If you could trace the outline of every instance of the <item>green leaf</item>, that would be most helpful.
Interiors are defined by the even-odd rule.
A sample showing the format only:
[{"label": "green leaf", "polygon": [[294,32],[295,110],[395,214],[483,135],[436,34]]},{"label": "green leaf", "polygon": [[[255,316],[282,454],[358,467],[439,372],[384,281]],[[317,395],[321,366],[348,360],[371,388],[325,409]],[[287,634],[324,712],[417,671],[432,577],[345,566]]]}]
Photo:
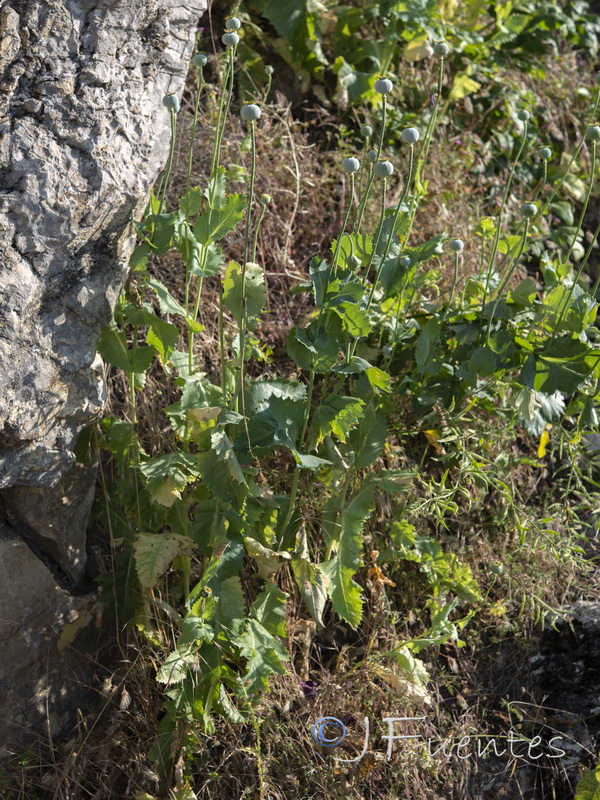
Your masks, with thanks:
[{"label": "green leaf", "polygon": [[124,342],[124,335],[120,333],[114,321],[104,328],[98,347],[98,351],[104,361],[126,372],[142,374],[148,369],[154,357],[155,351],[153,347],[146,347],[128,348]]},{"label": "green leaf", "polygon": [[179,492],[185,488],[188,483],[198,477],[199,473],[198,457],[194,455],[181,453],[172,453],[155,457],[141,464],[140,470],[146,479],[146,487],[152,499],[164,505],[173,505],[165,494],[166,490],[177,498]]},{"label": "green leaf", "polygon": [[225,632],[227,639],[231,640],[233,637],[237,636],[242,629],[246,617],[244,595],[239,576],[235,575],[221,581],[217,593],[217,598],[215,618],[219,625]]},{"label": "green leaf", "polygon": [[146,336],[147,343],[156,349],[163,364],[167,363],[177,344],[179,337],[179,332],[176,326],[161,319],[153,315],[153,319],[150,324],[150,328]]},{"label": "green leaf", "polygon": [[200,324],[194,322],[187,315],[185,310],[162,283],[154,278],[150,278],[147,282],[148,287],[155,291],[159,299],[161,313],[166,314],[173,314],[181,316],[185,319],[189,329],[198,332],[202,332],[203,328]]},{"label": "green leaf", "polygon": [[312,455],[299,453],[295,450],[292,451],[297,464],[302,468],[308,469],[315,471],[326,466],[331,466],[332,462],[328,460]]},{"label": "green leaf", "polygon": [[242,219],[246,203],[245,197],[237,193],[228,196],[222,209],[216,210],[210,209],[200,216],[194,225],[194,234],[200,243],[204,245],[217,241],[236,227],[238,222]]},{"label": "green leaf", "polygon": [[465,72],[458,72],[455,76],[448,100],[453,101],[460,100],[472,93],[477,91],[481,86],[478,82],[469,77],[469,75]]},{"label": "green leaf", "polygon": [[488,377],[494,374],[496,367],[496,357],[493,351],[487,347],[477,347],[468,362],[470,372],[475,376]]},{"label": "green leaf", "polygon": [[334,310],[338,315],[342,321],[344,329],[353,337],[358,338],[366,336],[370,333],[372,327],[370,323],[368,314],[365,309],[361,309],[358,303],[345,302],[340,304],[335,305]]},{"label": "green leaf", "polygon": [[181,633],[177,641],[177,647],[179,648],[184,645],[201,643],[205,641],[210,642],[214,639],[214,631],[211,625],[209,625],[201,618],[189,612],[183,620]]},{"label": "green leaf", "polygon": [[340,441],[345,442],[350,431],[363,415],[364,402],[360,399],[337,396],[327,403],[318,407],[315,411],[311,431],[310,448],[313,449],[323,441],[325,437],[331,434],[335,435]]},{"label": "green leaf", "polygon": [[441,246],[448,237],[448,235],[444,233],[437,236],[414,248],[406,248],[406,254],[410,255],[412,264],[428,261],[432,256],[441,254]]},{"label": "green leaf", "polygon": [[312,617],[316,620],[319,625],[323,625],[323,615],[327,599],[327,583],[324,575],[319,565],[312,564],[307,558],[293,558],[291,563],[294,576],[305,604]]},{"label": "green leaf", "polygon": [[151,240],[154,247],[153,252],[159,255],[165,253],[169,249],[174,234],[176,218],[175,214],[169,213],[164,213],[160,214],[153,214],[149,219],[154,228]]},{"label": "green leaf", "polygon": [[365,370],[365,374],[372,388],[376,394],[381,394],[381,392],[390,393],[392,388],[392,379],[390,375],[377,367],[371,367]]},{"label": "green leaf", "polygon": [[269,633],[275,636],[286,636],[286,627],[285,602],[288,595],[282,591],[272,582],[268,581],[264,589],[256,599],[250,609],[250,615],[254,617]]},{"label": "green leaf", "polygon": [[422,374],[427,371],[431,371],[433,364],[434,366],[433,350],[438,338],[441,326],[440,320],[434,317],[426,323],[418,337],[415,349],[415,356],[419,372]]},{"label": "green leaf", "polygon": [[223,407],[224,401],[221,388],[212,384],[204,377],[198,374],[178,378],[176,382],[183,389],[181,399],[165,408],[164,413],[169,417],[174,428],[179,436],[184,436],[190,412],[202,409]]},{"label": "green leaf", "polygon": [[364,417],[359,423],[358,427],[351,431],[349,435],[350,442],[355,452],[355,457],[353,466],[357,469],[363,469],[370,465],[382,452],[388,436],[387,417],[382,411],[374,409],[373,405],[369,402],[364,413]]},{"label": "green leaf", "polygon": [[215,496],[238,507],[249,494],[249,488],[233,447],[224,431],[216,430],[211,437],[211,450],[197,454],[197,459],[202,480]]},{"label": "green leaf", "polygon": [[204,194],[208,201],[211,208],[217,210],[221,210],[224,206],[226,202],[226,168],[223,166],[219,166],[216,174],[209,182]]},{"label": "green leaf", "polygon": [[289,659],[289,654],[278,638],[274,636],[255,618],[251,617],[246,620],[245,631],[235,642],[241,651],[241,655],[247,659],[246,673],[243,678],[243,684],[247,692],[256,691],[267,687],[269,677],[274,674],[285,674],[284,662]]},{"label": "green leaf", "polygon": [[289,332],[287,341],[288,353],[301,369],[312,370],[321,373],[330,371],[338,359],[341,347],[342,323],[338,315],[331,311],[322,313],[321,322],[317,320],[311,323],[307,331],[295,326]]},{"label": "green leaf", "polygon": [[130,257],[129,264],[131,270],[138,271],[144,270],[147,265],[149,253],[153,250],[148,242],[141,242],[134,250]]},{"label": "green leaf", "polygon": [[202,198],[202,190],[198,187],[192,187],[186,194],[182,196],[179,202],[179,209],[187,217],[195,216],[199,212]]},{"label": "green leaf", "polygon": [[309,267],[309,275],[313,290],[316,307],[322,307],[328,284],[329,268],[327,262],[315,255],[311,260]]},{"label": "green leaf", "polygon": [[[306,399],[306,387],[302,384],[281,379],[253,381],[246,389],[245,404],[248,421],[248,431],[253,449],[268,450],[278,446],[286,446],[294,450],[296,441],[303,424]],[[236,449],[241,452],[247,452],[248,446],[245,430],[236,441]]]},{"label": "green leaf", "polygon": [[527,307],[533,305],[535,299],[537,295],[537,285],[531,278],[527,278],[520,283],[517,287],[509,292],[507,298],[507,303],[512,303]]},{"label": "green leaf", "polygon": [[330,546],[338,552],[329,560],[321,565],[321,569],[328,580],[328,592],[331,599],[334,611],[354,628],[358,626],[362,617],[362,607],[361,588],[352,578],[361,564],[362,548],[362,532],[364,523],[369,517],[373,509],[373,486],[369,486],[357,494],[342,512],[338,532],[332,533],[333,539]]},{"label": "green leaf", "polygon": [[600,767],[593,770],[584,770],[582,773],[575,790],[575,800],[600,800]]},{"label": "green leaf", "polygon": [[[372,251],[372,241],[370,235],[361,235],[354,233],[346,234],[343,237],[340,247],[337,264],[338,267],[347,267],[347,261],[351,254],[359,258],[364,266],[367,264]],[[337,246],[337,240],[334,240],[331,245],[331,252],[334,253]]]},{"label": "green leaf", "polygon": [[157,672],[156,679],[159,683],[167,684],[167,686],[176,685],[182,683],[188,676],[188,669],[193,668],[196,658],[196,648],[189,646],[179,646],[168,655],[162,665]]},{"label": "green leaf", "polygon": [[224,291],[223,296],[224,303],[228,307],[237,323],[241,328],[244,309],[244,299],[246,304],[248,325],[250,329],[253,323],[262,310],[266,295],[263,269],[257,264],[247,263],[244,277],[242,268],[236,261],[230,261],[227,268],[223,284]]},{"label": "green leaf", "polygon": [[262,578],[269,579],[277,573],[283,561],[290,559],[290,555],[287,551],[281,552],[277,552],[265,546],[261,543],[253,538],[247,536],[244,540],[244,546],[249,556],[255,560],[258,568],[259,574]]},{"label": "green leaf", "polygon": [[164,533],[158,534],[142,533],[137,536],[133,546],[136,569],[141,585],[146,588],[153,588],[162,574],[169,568],[174,558],[179,555],[192,555],[195,543],[189,538],[175,533]]},{"label": "green leaf", "polygon": [[547,349],[536,356],[531,355],[521,373],[520,380],[524,385],[548,395],[558,391],[570,394],[576,391],[593,370],[593,365],[589,365],[586,358],[594,353],[580,340],[564,337],[554,340]]}]

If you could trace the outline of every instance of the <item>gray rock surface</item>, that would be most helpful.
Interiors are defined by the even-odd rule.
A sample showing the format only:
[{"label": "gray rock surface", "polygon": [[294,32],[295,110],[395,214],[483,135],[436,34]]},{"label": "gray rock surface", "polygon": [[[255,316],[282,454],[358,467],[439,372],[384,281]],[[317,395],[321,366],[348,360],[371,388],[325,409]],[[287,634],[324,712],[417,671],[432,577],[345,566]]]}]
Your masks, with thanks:
[{"label": "gray rock surface", "polygon": [[[96,355],[97,341],[110,316],[126,275],[128,259],[134,243],[131,220],[140,216],[150,187],[166,160],[169,142],[169,116],[161,101],[165,91],[182,93],[198,21],[207,4],[201,0],[0,0],[0,525],[6,524],[0,550],[0,564],[7,559],[2,576],[0,677],[24,674],[31,679],[21,686],[24,694],[52,671],[57,655],[51,639],[75,602],[64,593],[81,578],[85,563],[85,530],[92,496],[90,475],[70,472],[75,462],[72,450],[79,431],[100,415],[105,397],[103,365]],[[15,695],[8,707],[0,697],[0,741],[6,738],[10,717],[16,717],[12,732],[36,726],[35,703],[17,714]],[[10,569],[31,577],[25,594]],[[19,591],[18,610],[9,598]],[[41,661],[39,647],[43,639],[46,655]],[[49,688],[46,697],[61,697]]]}]

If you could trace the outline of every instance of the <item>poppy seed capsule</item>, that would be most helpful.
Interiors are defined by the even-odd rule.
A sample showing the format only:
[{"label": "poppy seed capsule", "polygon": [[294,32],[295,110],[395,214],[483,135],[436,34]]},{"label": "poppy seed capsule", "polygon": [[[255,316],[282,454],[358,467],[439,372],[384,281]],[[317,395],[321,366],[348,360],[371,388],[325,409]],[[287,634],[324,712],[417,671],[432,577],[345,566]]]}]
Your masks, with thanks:
[{"label": "poppy seed capsule", "polygon": [[241,26],[240,20],[236,17],[232,17],[226,20],[225,25],[226,29],[230,31],[234,31],[238,30]]},{"label": "poppy seed capsule", "polygon": [[178,113],[180,109],[180,103],[179,99],[176,94],[172,93],[166,93],[162,100],[163,105],[168,109],[174,113]]},{"label": "poppy seed capsule", "polygon": [[349,173],[353,173],[357,171],[360,167],[360,162],[354,157],[345,157],[342,162],[342,169]]},{"label": "poppy seed capsule", "polygon": [[600,126],[594,125],[590,125],[592,126],[588,126],[586,133],[587,137],[590,141],[595,142],[600,139]]},{"label": "poppy seed capsule", "polygon": [[407,144],[412,145],[418,141],[420,136],[418,129],[413,127],[408,127],[403,130],[401,134],[401,138],[403,142]]},{"label": "poppy seed capsule", "polygon": [[208,60],[206,54],[200,53],[193,57],[192,62],[193,65],[199,68],[206,66]]},{"label": "poppy seed capsule", "polygon": [[270,195],[265,193],[261,195],[260,199],[260,203],[263,207],[264,206],[268,205],[271,201],[271,197]]},{"label": "poppy seed capsule", "polygon": [[536,204],[531,202],[526,202],[521,205],[520,210],[522,215],[527,219],[533,218],[537,213],[538,209]]},{"label": "poppy seed capsule", "polygon": [[349,268],[353,270],[357,270],[361,266],[362,262],[356,255],[351,255],[346,258],[346,263]]},{"label": "poppy seed capsule", "polygon": [[393,89],[393,84],[391,80],[387,78],[379,78],[374,85],[375,90],[380,94],[385,95],[389,94]]},{"label": "poppy seed capsule", "polygon": [[434,46],[434,55],[440,58],[444,58],[449,54],[450,48],[446,42],[437,42]]},{"label": "poppy seed capsule", "polygon": [[237,33],[233,32],[226,32],[221,38],[224,45],[228,47],[233,47],[239,43],[239,37]]},{"label": "poppy seed capsule", "polygon": [[365,124],[361,126],[360,132],[363,137],[366,138],[370,137],[373,133],[373,128],[369,125]]},{"label": "poppy seed capsule", "polygon": [[378,154],[376,150],[372,149],[372,150],[368,151],[367,156],[368,161],[372,163],[373,163],[377,160]]},{"label": "poppy seed capsule", "polygon": [[460,239],[456,238],[449,241],[449,246],[450,250],[456,253],[461,252],[464,248],[464,242]]},{"label": "poppy seed capsule", "polygon": [[529,120],[530,118],[530,113],[526,110],[520,110],[517,115],[519,120],[525,122]]},{"label": "poppy seed capsule", "polygon": [[552,156],[552,151],[550,147],[545,146],[538,148],[537,153],[540,158],[545,161],[549,160]]},{"label": "poppy seed capsule", "polygon": [[243,105],[240,112],[242,119],[249,122],[253,122],[259,119],[261,115],[261,111],[258,105],[250,103]]},{"label": "poppy seed capsule", "polygon": [[377,161],[374,165],[374,172],[378,177],[385,178],[391,176],[394,170],[393,164],[390,161],[385,160],[381,161]]},{"label": "poppy seed capsule", "polygon": [[265,66],[265,73],[268,75],[273,75],[274,71],[274,68],[271,66]]},{"label": "poppy seed capsule", "polygon": [[410,256],[403,256],[399,261],[400,266],[404,268],[410,267],[412,263],[412,260]]}]

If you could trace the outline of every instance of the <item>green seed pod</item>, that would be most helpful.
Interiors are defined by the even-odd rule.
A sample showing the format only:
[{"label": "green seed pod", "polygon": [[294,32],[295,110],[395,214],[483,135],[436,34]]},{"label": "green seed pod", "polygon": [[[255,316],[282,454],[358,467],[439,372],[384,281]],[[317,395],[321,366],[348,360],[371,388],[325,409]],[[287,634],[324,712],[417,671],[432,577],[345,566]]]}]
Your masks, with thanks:
[{"label": "green seed pod", "polygon": [[413,145],[419,140],[420,134],[417,128],[413,127],[409,127],[402,130],[401,137],[402,141],[406,144]]},{"label": "green seed pod", "polygon": [[592,126],[588,126],[586,133],[587,137],[590,141],[595,142],[600,139],[600,126],[594,125],[590,125]]},{"label": "green seed pod", "polygon": [[389,161],[384,160],[378,161],[374,164],[374,172],[378,177],[385,178],[391,176],[394,171],[393,164]]},{"label": "green seed pod", "polygon": [[400,258],[399,263],[401,267],[406,268],[410,267],[412,263],[412,260],[410,256],[407,255]]},{"label": "green seed pod", "polygon": [[434,55],[439,58],[444,58],[449,54],[450,50],[449,45],[445,42],[441,41],[434,44]]},{"label": "green seed pod", "polygon": [[352,270],[357,270],[361,266],[362,262],[358,257],[354,255],[349,255],[346,261],[347,266]]},{"label": "green seed pod", "polygon": [[548,161],[552,156],[552,151],[550,147],[546,146],[542,146],[537,149],[538,156],[544,161]]},{"label": "green seed pod", "polygon": [[178,113],[180,109],[180,103],[179,99],[176,94],[172,93],[168,93],[164,95],[162,101],[163,105],[171,111]]},{"label": "green seed pod", "polygon": [[372,136],[373,132],[373,128],[369,125],[364,123],[361,127],[360,131],[361,135],[365,138]]},{"label": "green seed pod", "polygon": [[269,66],[265,66],[265,73],[268,75],[273,75],[274,71],[274,69],[272,66],[268,65]]},{"label": "green seed pod", "polygon": [[237,33],[233,32],[226,32],[221,38],[224,45],[228,47],[233,47],[239,43],[239,37]]},{"label": "green seed pod", "polygon": [[360,167],[360,163],[357,158],[353,157],[345,157],[342,162],[342,169],[349,173],[353,173],[357,172]]},{"label": "green seed pod", "polygon": [[379,78],[374,85],[375,90],[382,95],[386,95],[390,93],[393,89],[393,84],[391,80],[387,78]]},{"label": "green seed pod", "polygon": [[527,219],[533,218],[537,213],[538,209],[536,204],[531,202],[526,202],[521,205],[520,210],[522,215]]},{"label": "green seed pod", "polygon": [[267,205],[271,202],[271,198],[272,199],[270,195],[265,193],[261,195],[260,199],[260,203],[263,207]]},{"label": "green seed pod", "polygon": [[378,154],[376,150],[372,149],[373,150],[368,151],[367,156],[368,161],[372,163],[373,163],[377,160],[378,156]]},{"label": "green seed pod", "polygon": [[236,17],[231,17],[226,20],[225,25],[226,29],[230,31],[234,31],[238,30],[241,26],[240,20]]},{"label": "green seed pod", "polygon": [[530,113],[526,110],[523,110],[519,111],[517,116],[520,121],[527,122],[530,118]]},{"label": "green seed pod", "polygon": [[252,103],[248,103],[243,105],[240,111],[241,116],[244,120],[249,122],[253,122],[259,119],[261,115],[261,111],[258,105]]},{"label": "green seed pod", "polygon": [[461,252],[464,248],[464,242],[460,239],[456,238],[449,241],[449,246],[450,250],[456,253]]},{"label": "green seed pod", "polygon": [[199,53],[192,58],[192,64],[198,68],[202,68],[207,65],[208,59],[205,53]]}]

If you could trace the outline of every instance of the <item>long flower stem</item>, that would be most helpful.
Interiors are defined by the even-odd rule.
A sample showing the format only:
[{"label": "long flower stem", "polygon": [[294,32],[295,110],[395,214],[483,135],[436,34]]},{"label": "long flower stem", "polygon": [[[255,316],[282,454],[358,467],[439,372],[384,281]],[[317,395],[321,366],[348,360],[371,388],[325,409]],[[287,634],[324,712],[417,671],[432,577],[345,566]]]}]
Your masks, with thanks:
[{"label": "long flower stem", "polygon": [[509,263],[504,277],[495,291],[496,299],[488,323],[486,337],[486,342],[489,343],[492,323],[499,304],[501,299],[501,295],[517,267],[525,246],[528,235],[530,224],[530,219],[525,219],[525,226],[518,252],[513,262]]},{"label": "long flower stem", "polygon": [[454,258],[453,278],[452,280],[450,296],[440,320],[440,323],[428,353],[427,358],[423,367],[424,372],[432,356],[439,337],[449,313],[455,295],[458,277],[459,253],[455,251]]},{"label": "long flower stem", "polygon": [[377,272],[371,290],[366,308],[367,313],[370,310],[375,292],[379,281],[384,264],[389,254],[397,222],[403,206],[404,201],[407,197],[412,179],[414,156],[414,145],[410,145],[409,154],[409,161],[408,176],[403,194],[399,202],[395,213],[393,219],[390,230]]},{"label": "long flower stem", "polygon": [[249,449],[251,452],[251,443],[245,409],[244,375],[245,369],[245,355],[247,328],[246,273],[249,253],[252,210],[256,169],[256,146],[255,125],[254,121],[249,122],[251,145],[251,165],[249,189],[247,197],[246,222],[241,280],[242,305],[241,312],[241,321],[239,341],[239,354],[240,364],[235,395],[236,407],[239,397],[241,401],[241,406]]},{"label": "long flower stem", "polygon": [[[356,223],[356,230],[359,235],[366,206],[374,178],[373,166],[372,163],[366,189],[359,206],[358,215]],[[377,158],[381,157],[385,135],[386,122],[387,106],[386,95],[383,95],[382,102],[382,122],[380,134],[377,151]]]},{"label": "long flower stem", "polygon": [[[568,252],[565,261],[569,262],[574,246],[577,240],[577,235],[582,226],[589,202],[595,175],[597,148],[597,144],[594,140],[592,144],[592,156],[591,175],[589,184],[575,234],[574,235]],[[554,329],[551,341],[555,338],[566,314],[570,306],[571,300],[585,265],[587,258],[582,261],[574,278],[564,303],[561,303],[561,309],[559,313],[557,322]]]},{"label": "long flower stem", "polygon": [[[377,251],[385,219],[386,203],[387,178],[383,177],[382,182],[381,205],[380,220],[378,226],[376,235],[372,245],[372,251],[367,265],[365,269],[365,280],[367,280]],[[348,362],[351,361],[354,356],[359,339],[354,339],[352,346],[347,353],[348,357]],[[379,275],[380,270],[378,270]]]},{"label": "long flower stem", "polygon": [[488,262],[482,300],[482,312],[481,317],[483,320],[483,309],[488,296],[488,291],[495,260],[498,248],[502,224],[502,220],[516,167],[520,159],[527,140],[528,126],[527,120],[525,121],[521,144],[517,153],[516,157],[513,161],[506,184],[499,212],[496,221],[496,228],[493,242]]},{"label": "long flower stem", "polygon": [[262,204],[261,207],[255,228],[252,247],[251,254],[251,258],[252,262],[256,262],[256,257],[258,242],[259,230],[265,214],[266,210],[266,205]]},{"label": "long flower stem", "polygon": [[191,183],[192,164],[193,158],[195,133],[196,131],[201,93],[204,85],[203,70],[200,66],[199,71],[199,82],[196,97],[192,126],[191,131],[187,173],[186,182],[186,193],[189,191]]},{"label": "long flower stem", "polygon": [[445,60],[441,56],[439,67],[437,88],[436,101],[426,131],[421,151],[419,155],[416,173],[416,178],[419,183],[422,183],[424,174],[424,168],[427,160],[433,133],[437,119],[438,110],[441,99],[443,84],[443,73]]},{"label": "long flower stem", "polygon": [[164,184],[162,188],[162,196],[159,208],[159,213],[162,212],[165,205],[166,196],[169,184],[173,160],[176,135],[176,114],[174,110],[170,108],[171,136],[169,154],[165,173]]},{"label": "long flower stem", "polygon": [[[281,546],[285,532],[292,518],[295,509],[299,483],[301,467],[297,464],[294,472],[286,514],[282,523],[280,531],[279,549]],[[302,429],[298,440],[301,450],[303,447],[310,417],[311,406],[314,387],[315,371],[311,369],[308,383],[306,403]]]}]

